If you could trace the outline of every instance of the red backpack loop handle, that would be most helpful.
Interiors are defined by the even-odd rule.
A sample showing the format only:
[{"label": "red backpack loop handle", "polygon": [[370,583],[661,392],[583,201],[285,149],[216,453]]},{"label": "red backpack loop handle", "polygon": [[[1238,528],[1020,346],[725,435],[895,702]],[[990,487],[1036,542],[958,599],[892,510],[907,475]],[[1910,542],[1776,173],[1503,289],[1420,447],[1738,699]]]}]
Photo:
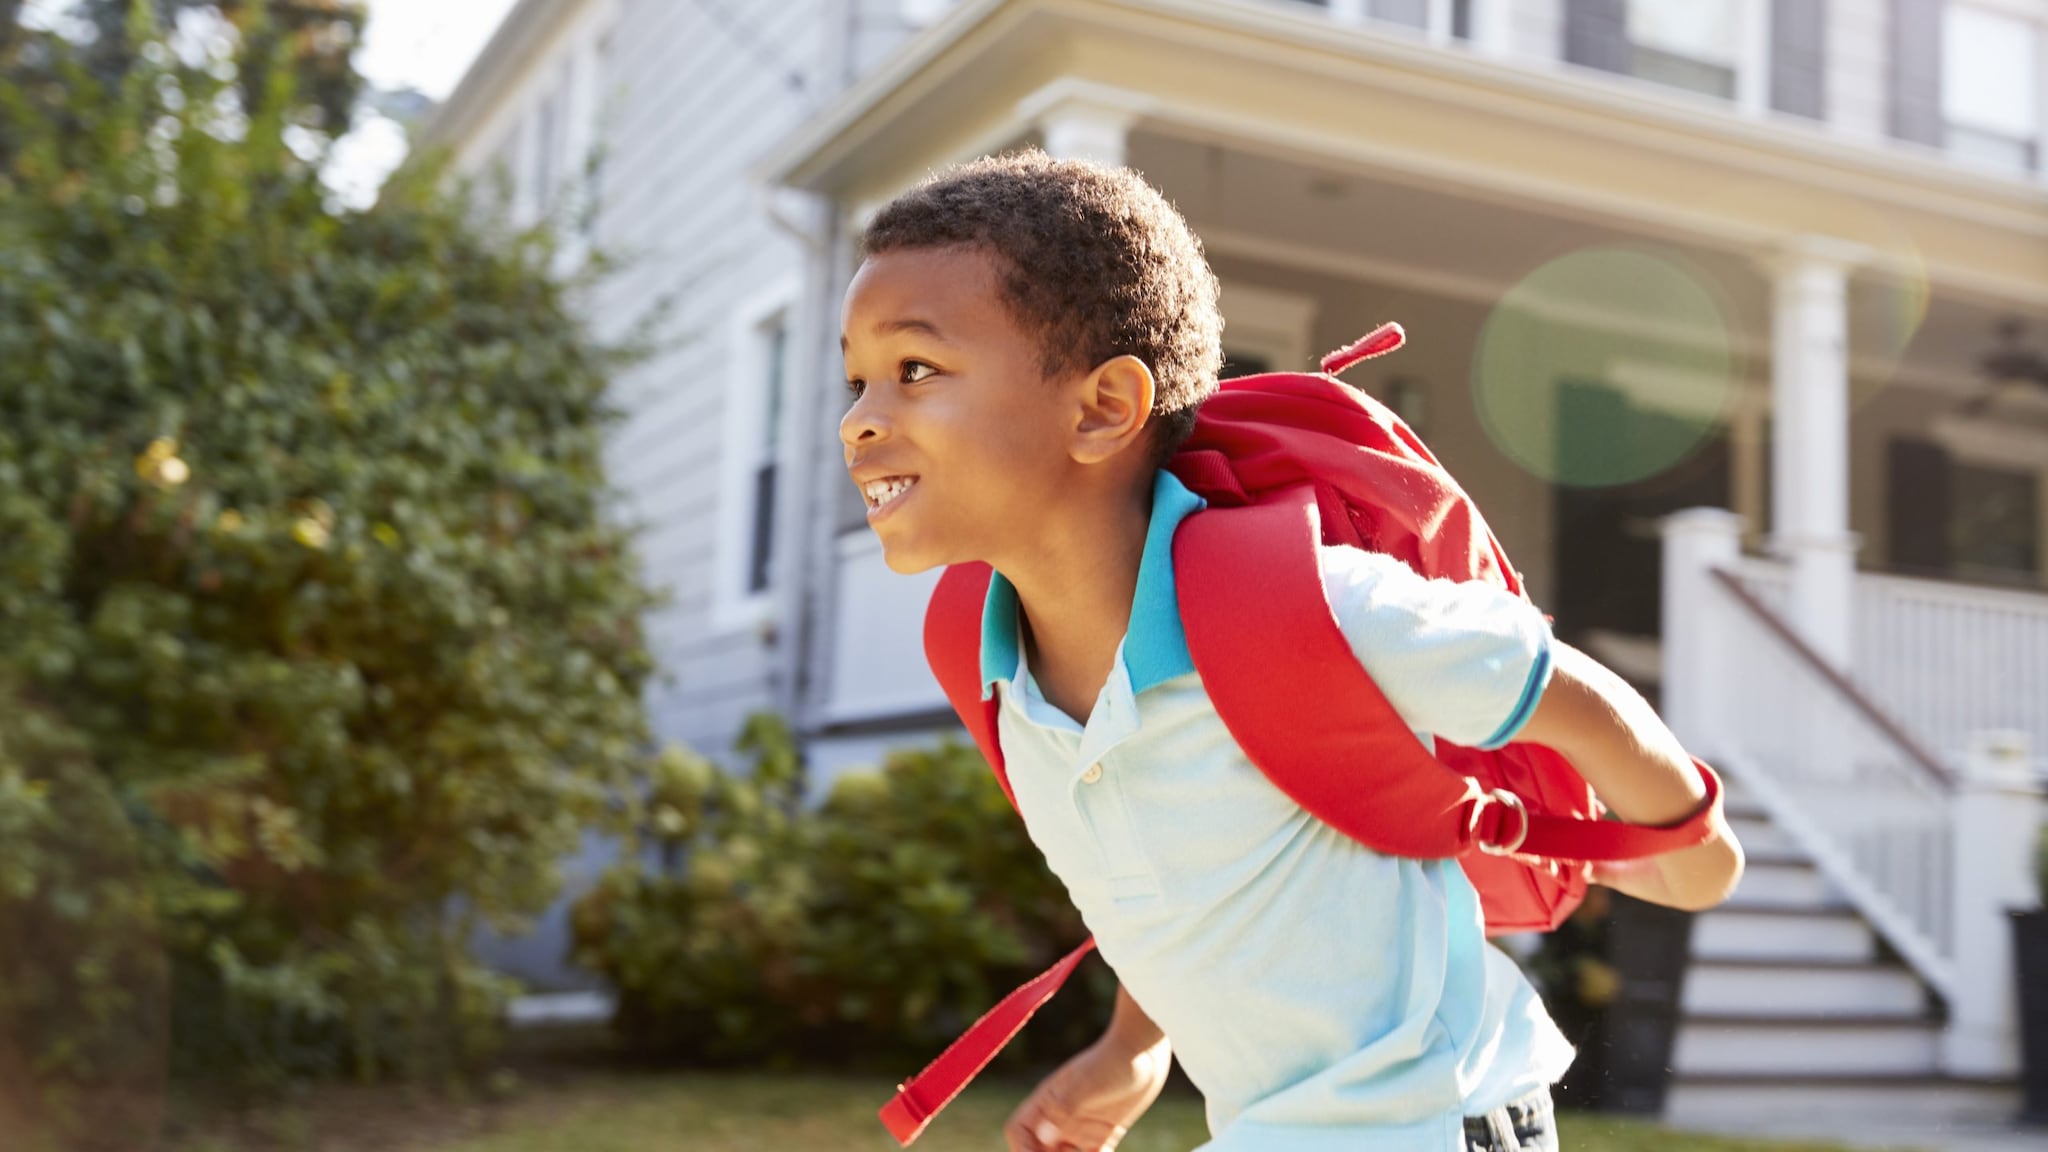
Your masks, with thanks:
[{"label": "red backpack loop handle", "polygon": [[1361,339],[1325,355],[1320,362],[1321,371],[1335,377],[1357,363],[1395,351],[1405,344],[1405,332],[1398,323],[1389,322],[1381,325]]}]

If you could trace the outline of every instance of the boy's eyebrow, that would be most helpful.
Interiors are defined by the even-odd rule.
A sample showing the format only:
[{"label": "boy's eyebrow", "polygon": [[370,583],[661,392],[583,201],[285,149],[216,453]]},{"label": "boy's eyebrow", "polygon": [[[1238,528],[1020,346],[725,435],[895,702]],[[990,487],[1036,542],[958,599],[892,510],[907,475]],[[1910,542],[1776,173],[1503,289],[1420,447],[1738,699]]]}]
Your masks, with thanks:
[{"label": "boy's eyebrow", "polygon": [[[892,335],[905,332],[918,332],[945,343],[951,343],[937,326],[928,321],[913,317],[882,321],[874,326],[876,333],[884,335]],[[846,350],[849,344],[848,337],[843,334],[840,341],[842,352]]]}]

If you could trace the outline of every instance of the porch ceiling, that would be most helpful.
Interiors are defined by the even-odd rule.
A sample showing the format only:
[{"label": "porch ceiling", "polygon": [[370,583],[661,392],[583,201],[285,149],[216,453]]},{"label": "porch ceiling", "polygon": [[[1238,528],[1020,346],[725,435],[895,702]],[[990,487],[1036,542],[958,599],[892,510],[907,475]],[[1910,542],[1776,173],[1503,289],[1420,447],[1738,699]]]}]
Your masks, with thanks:
[{"label": "porch ceiling", "polygon": [[[1526,202],[1509,206],[1494,200],[1333,170],[1329,167],[1139,130],[1129,140],[1128,159],[1184,213],[1210,254],[1490,307],[1550,260],[1612,246],[1644,250],[1687,267],[1692,282],[1713,294],[1726,328],[1689,333],[1724,345],[1746,361],[1745,379],[1760,386],[1768,376],[1772,326],[1770,281],[1764,265],[1729,246],[1685,242],[1609,217],[1596,220]],[[1977,361],[1992,348],[1997,322],[2016,313],[2039,314],[1964,294],[1934,293],[1919,312],[1918,284],[1861,274],[1849,283],[1847,338],[1860,403],[1875,389],[1896,383],[1967,399],[1985,386]],[[2006,401],[2008,414],[2048,423],[2048,408],[2021,395]],[[1643,313],[1579,317],[1580,321],[1633,327],[1645,322]],[[1683,341],[1689,332],[1673,329],[1665,335]],[[2048,326],[2048,316],[2037,316],[2034,330]]]},{"label": "porch ceiling", "polygon": [[[1760,254],[1801,235],[1824,234],[1867,246],[1871,266],[1998,306],[2048,307],[2048,190],[1996,176],[1971,173],[1907,146],[1875,146],[1838,140],[1821,127],[1793,120],[1752,121],[1715,104],[1575,68],[1484,59],[1424,44],[1398,31],[1336,26],[1319,10],[1258,0],[963,0],[950,14],[768,155],[761,172],[768,182],[825,193],[854,208],[887,198],[936,166],[1004,146],[1028,133],[1040,108],[1062,95],[1121,107],[1143,134],[1211,145],[1432,193],[1446,193],[1599,228],[1618,228],[1712,249]],[[1438,264],[1447,256],[1425,231],[1390,223],[1371,246],[1410,244]],[[1498,227],[1498,243],[1542,247],[1525,215]]]}]

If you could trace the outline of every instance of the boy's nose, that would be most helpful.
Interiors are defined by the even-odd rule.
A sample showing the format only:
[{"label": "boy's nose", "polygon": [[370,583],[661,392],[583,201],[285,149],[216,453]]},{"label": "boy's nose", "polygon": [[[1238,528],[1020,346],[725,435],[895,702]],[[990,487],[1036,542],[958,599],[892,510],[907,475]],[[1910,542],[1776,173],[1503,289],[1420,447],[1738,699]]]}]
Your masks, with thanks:
[{"label": "boy's nose", "polygon": [[842,443],[849,447],[879,439],[884,435],[885,424],[877,407],[866,397],[861,397],[843,416],[839,426]]}]

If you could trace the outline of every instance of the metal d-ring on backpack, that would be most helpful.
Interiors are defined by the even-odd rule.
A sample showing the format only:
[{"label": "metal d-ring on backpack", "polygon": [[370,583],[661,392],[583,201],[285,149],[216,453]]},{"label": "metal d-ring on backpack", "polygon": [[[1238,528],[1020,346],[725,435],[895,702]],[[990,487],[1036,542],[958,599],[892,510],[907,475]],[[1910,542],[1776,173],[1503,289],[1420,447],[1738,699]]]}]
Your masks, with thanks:
[{"label": "metal d-ring on backpack", "polygon": [[[1489,934],[1554,929],[1579,905],[1588,885],[1589,863],[1655,856],[1705,842],[1722,797],[1716,774],[1696,760],[1708,800],[1687,820],[1658,829],[1606,820],[1588,785],[1560,754],[1530,743],[1484,752],[1439,741],[1432,757],[1359,664],[1336,622],[1321,582],[1316,543],[1353,546],[1394,555],[1425,576],[1489,582],[1524,597],[1523,585],[1474,505],[1409,428],[1387,408],[1335,379],[1336,373],[1406,342],[1399,325],[1387,324],[1322,360],[1323,374],[1270,373],[1226,381],[1203,406],[1193,436],[1166,467],[1209,506],[1181,523],[1173,542],[1177,598],[1194,665],[1220,717],[1253,764],[1306,810],[1377,852],[1409,858],[1458,858],[1480,897]],[[1014,805],[997,734],[998,701],[981,696],[979,650],[983,605],[991,574],[986,564],[962,564],[945,572],[927,610],[924,642],[933,672]],[[1092,938],[987,1013],[880,1111],[885,1127],[907,1146],[1059,987],[1093,945]],[[1303,701],[1315,701],[1314,723],[1303,723]],[[1275,636],[1286,636],[1285,659],[1272,647]]]}]

